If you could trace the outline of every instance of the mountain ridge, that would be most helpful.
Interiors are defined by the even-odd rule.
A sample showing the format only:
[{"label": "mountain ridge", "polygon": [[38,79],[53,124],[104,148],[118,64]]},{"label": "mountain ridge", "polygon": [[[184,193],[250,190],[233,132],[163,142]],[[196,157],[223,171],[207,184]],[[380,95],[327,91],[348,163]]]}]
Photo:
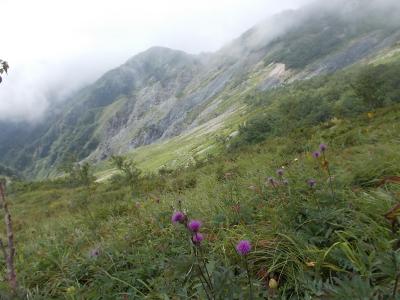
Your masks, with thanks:
[{"label": "mountain ridge", "polygon": [[[256,90],[266,90],[288,83],[332,72],[360,62],[384,49],[395,45],[400,39],[400,24],[388,24],[372,20],[367,30],[357,22],[341,15],[349,15],[350,3],[339,14],[328,9],[313,16],[314,7],[283,13],[255,26],[217,52],[197,55],[163,47],[152,47],[134,56],[118,67],[107,72],[95,82],[79,91],[54,112],[50,112],[48,119],[33,128],[26,129],[21,125],[0,134],[0,141],[4,141],[0,150],[0,162],[29,176],[46,177],[55,173],[56,168],[72,153],[80,160],[101,161],[113,154],[123,154],[142,146],[169,139],[196,128],[224,114],[233,112],[241,106],[246,93]],[[24,137],[16,141],[9,141],[17,131]],[[372,12],[365,7],[365,12],[356,12],[361,15]]]}]

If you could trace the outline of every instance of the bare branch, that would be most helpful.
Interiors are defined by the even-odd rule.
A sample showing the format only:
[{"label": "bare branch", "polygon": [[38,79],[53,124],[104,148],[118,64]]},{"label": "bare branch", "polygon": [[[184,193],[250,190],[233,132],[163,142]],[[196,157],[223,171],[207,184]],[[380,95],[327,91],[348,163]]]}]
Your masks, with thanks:
[{"label": "bare branch", "polygon": [[5,188],[4,183],[0,181],[0,203],[2,206],[5,213],[5,220],[7,236],[8,244],[7,246],[8,250],[8,255],[2,242],[0,247],[3,248],[3,255],[4,253],[6,258],[7,274],[7,278],[11,289],[14,294],[16,293],[17,285],[17,281],[15,268],[14,263],[15,251],[14,238],[11,215],[8,209],[8,205],[5,196]]},{"label": "bare branch", "polygon": [[5,247],[1,238],[0,239],[0,249],[3,254],[5,261],[7,260],[8,255]]}]

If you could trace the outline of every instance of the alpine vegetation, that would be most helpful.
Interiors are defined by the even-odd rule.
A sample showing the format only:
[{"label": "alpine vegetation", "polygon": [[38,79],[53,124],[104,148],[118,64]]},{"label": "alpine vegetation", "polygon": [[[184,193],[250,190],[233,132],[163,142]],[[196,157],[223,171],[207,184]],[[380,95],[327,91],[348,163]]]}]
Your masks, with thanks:
[{"label": "alpine vegetation", "polygon": [[[60,101],[50,88],[46,94],[52,100],[43,116],[35,121],[10,119],[9,99],[3,91],[29,75],[16,65],[21,64],[11,52],[3,53],[12,64],[12,71],[4,78],[9,65],[0,60],[0,72],[4,80],[0,87],[0,213],[5,222],[0,223],[0,299],[233,299],[398,299],[400,294],[400,43],[399,2],[388,0],[319,1],[286,11],[259,23],[217,51],[192,54],[163,47],[154,47],[135,55],[124,63]],[[77,27],[85,34],[84,43],[90,49],[91,26],[96,26],[97,13],[101,13],[101,25],[112,30],[114,38],[106,42],[114,44],[122,35],[127,42],[141,38],[144,33],[130,38],[115,28],[125,28],[132,20],[131,10],[124,11],[132,2],[117,0],[109,4],[97,3],[88,23],[84,2],[77,10],[72,3],[57,2],[57,9],[74,7],[74,21],[68,16],[68,30]],[[159,5],[152,3],[150,10],[167,29],[175,20],[166,18],[177,4],[173,0]],[[192,29],[205,4],[186,1],[179,11],[185,10],[184,25]],[[25,110],[32,112],[28,98],[16,97],[26,105],[11,112],[14,116]],[[53,17],[52,22],[42,27],[56,30],[64,18]],[[35,35],[36,45],[30,43],[29,56],[34,55],[42,40]],[[280,7],[285,2],[261,1],[263,6]],[[80,49],[81,40],[74,36],[76,43],[62,50]],[[192,38],[180,43],[189,47],[199,32],[194,30]],[[154,22],[143,9],[141,22]],[[42,22],[35,13],[36,2],[29,13]],[[51,49],[54,56],[60,55],[55,44]],[[182,26],[172,26],[177,35]],[[14,86],[11,90],[28,91]],[[6,7],[14,7],[12,0]]]}]

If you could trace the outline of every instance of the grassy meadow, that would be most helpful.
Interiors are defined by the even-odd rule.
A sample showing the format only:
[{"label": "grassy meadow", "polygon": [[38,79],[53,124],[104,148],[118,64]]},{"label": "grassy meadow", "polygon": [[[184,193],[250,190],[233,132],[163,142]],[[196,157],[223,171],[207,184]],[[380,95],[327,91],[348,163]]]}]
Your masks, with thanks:
[{"label": "grassy meadow", "polygon": [[[68,177],[38,182],[13,181],[8,187],[7,196],[14,222],[16,245],[16,265],[19,287],[16,299],[309,299],[399,299],[398,283],[400,276],[399,202],[400,192],[400,107],[396,82],[392,78],[400,69],[399,65],[393,64],[394,68],[377,66],[366,69],[351,70],[251,96],[247,100],[251,113],[246,123],[240,126],[238,136],[217,145],[218,151],[192,160],[185,165],[134,174],[117,171],[107,180],[96,182],[89,169],[80,177],[74,172]],[[204,240],[194,243],[191,239],[198,234],[187,231],[186,220],[201,220]],[[235,247],[241,239],[249,241],[252,247],[248,254],[240,255]],[[373,82],[379,92],[372,98],[361,92]],[[0,284],[1,297],[12,297],[5,279]],[[181,212],[187,219],[174,223],[170,219],[174,212]],[[1,274],[7,272],[0,257]],[[151,164],[151,155],[140,159],[139,164],[146,158]],[[163,153],[161,146],[151,154]]]}]

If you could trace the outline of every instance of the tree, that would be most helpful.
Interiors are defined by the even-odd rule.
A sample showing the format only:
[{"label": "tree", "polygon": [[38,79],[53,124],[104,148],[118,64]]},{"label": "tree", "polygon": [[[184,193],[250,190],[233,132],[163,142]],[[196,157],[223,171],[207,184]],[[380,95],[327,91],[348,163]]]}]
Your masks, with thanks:
[{"label": "tree", "polygon": [[80,183],[86,185],[84,186],[90,187],[95,180],[96,179],[93,174],[91,166],[88,162],[86,162],[82,164],[77,164],[75,168],[75,171],[77,175],[77,177]]},{"label": "tree", "polygon": [[92,166],[87,162],[79,163],[76,156],[72,154],[67,154],[63,161],[58,168],[58,171],[66,174],[71,184],[81,184],[90,187],[94,182],[96,178],[93,174]]},{"label": "tree", "polygon": [[368,66],[364,67],[357,77],[352,87],[357,95],[368,107],[368,109],[375,109],[379,107],[383,106],[385,97],[386,90],[384,86],[386,80],[385,78],[385,70],[387,67],[383,65],[377,66]]},{"label": "tree", "polygon": [[124,178],[130,187],[132,191],[133,192],[137,183],[138,183],[139,176],[141,175],[141,171],[140,169],[136,167],[136,163],[132,161],[127,160],[125,157],[113,155],[111,159],[112,164],[120,171],[124,174]]},{"label": "tree", "polygon": [[2,82],[2,78],[1,75],[4,73],[8,73],[9,66],[7,62],[1,59],[0,60],[0,83]]}]

